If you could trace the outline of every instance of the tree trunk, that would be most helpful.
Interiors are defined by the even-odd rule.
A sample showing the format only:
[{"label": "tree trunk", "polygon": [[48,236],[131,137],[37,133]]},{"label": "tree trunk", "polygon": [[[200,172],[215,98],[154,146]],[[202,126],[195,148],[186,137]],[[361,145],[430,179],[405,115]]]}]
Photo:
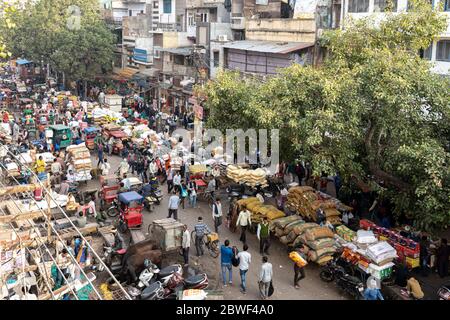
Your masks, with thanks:
[{"label": "tree trunk", "polygon": [[83,80],[83,99],[85,102],[87,95],[87,82],[88,84],[87,80]]}]

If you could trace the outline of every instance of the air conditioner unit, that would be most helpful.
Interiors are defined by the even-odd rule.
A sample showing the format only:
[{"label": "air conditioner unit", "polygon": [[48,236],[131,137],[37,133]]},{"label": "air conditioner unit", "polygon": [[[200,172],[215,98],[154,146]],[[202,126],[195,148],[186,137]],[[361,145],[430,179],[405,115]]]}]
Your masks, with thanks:
[{"label": "air conditioner unit", "polygon": [[227,35],[219,35],[218,37],[218,41],[227,41]]}]

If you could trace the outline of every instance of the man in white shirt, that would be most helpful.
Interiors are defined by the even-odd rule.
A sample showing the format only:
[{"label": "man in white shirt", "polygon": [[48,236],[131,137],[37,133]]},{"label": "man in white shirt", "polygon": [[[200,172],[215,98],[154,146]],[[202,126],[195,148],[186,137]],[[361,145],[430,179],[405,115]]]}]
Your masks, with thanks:
[{"label": "man in white shirt", "polygon": [[179,192],[181,189],[181,176],[179,172],[177,172],[173,178],[173,183],[175,190],[175,191]]},{"label": "man in white shirt", "polygon": [[109,174],[110,169],[111,167],[109,163],[108,163],[106,158],[105,158],[103,163],[100,166],[101,174],[104,176],[108,176]]},{"label": "man in white shirt", "polygon": [[72,184],[76,182],[76,178],[75,175],[72,170],[69,170],[66,176],[66,179],[69,184]]},{"label": "man in white shirt", "polygon": [[129,190],[131,186],[131,183],[129,179],[125,173],[124,175],[124,179],[122,179],[121,183],[123,183],[123,187],[125,190]]},{"label": "man in white shirt", "polygon": [[216,199],[213,205],[212,212],[212,216],[214,221],[215,231],[217,234],[219,226],[222,224],[222,206],[220,200],[221,199]]},{"label": "man in white shirt", "polygon": [[251,226],[251,216],[250,212],[246,209],[244,209],[244,210],[240,212],[236,223],[236,226],[240,226],[241,230],[241,232],[240,241],[242,241],[245,245],[246,241],[246,231],[249,226]]},{"label": "man in white shirt", "polygon": [[191,239],[190,233],[187,227],[187,225],[184,225],[183,229],[182,248],[183,255],[184,261],[184,265],[187,266],[188,266],[189,262],[189,251],[190,247]]},{"label": "man in white shirt", "polygon": [[241,292],[246,295],[246,275],[248,271],[249,267],[249,265],[251,262],[251,255],[248,251],[248,245],[244,243],[243,250],[237,254],[237,258],[239,259],[239,266],[241,281]]},{"label": "man in white shirt", "polygon": [[259,286],[261,297],[264,300],[268,299],[268,295],[270,284],[272,280],[273,273],[272,264],[268,262],[268,260],[267,256],[263,256],[262,259],[263,264],[262,264],[259,276]]},{"label": "man in white shirt", "polygon": [[51,170],[52,174],[54,177],[56,183],[59,184],[61,183],[61,170],[62,172],[61,164],[58,162],[56,158],[55,157],[54,161],[51,166]]}]

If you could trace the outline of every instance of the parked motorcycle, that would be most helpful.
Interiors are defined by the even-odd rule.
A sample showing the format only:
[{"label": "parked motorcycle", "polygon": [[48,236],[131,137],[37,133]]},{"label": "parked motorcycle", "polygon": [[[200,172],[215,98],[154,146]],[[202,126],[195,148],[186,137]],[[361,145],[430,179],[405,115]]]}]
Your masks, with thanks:
[{"label": "parked motorcycle", "polygon": [[328,282],[335,281],[336,285],[342,290],[354,298],[354,299],[359,300],[363,298],[364,287],[363,282],[359,279],[346,273],[344,267],[337,265],[336,260],[334,259],[324,266],[320,272],[320,277],[323,281]]},{"label": "parked motorcycle", "polygon": [[445,300],[449,301],[450,299],[450,282],[444,284],[439,288],[437,293],[439,300]]}]

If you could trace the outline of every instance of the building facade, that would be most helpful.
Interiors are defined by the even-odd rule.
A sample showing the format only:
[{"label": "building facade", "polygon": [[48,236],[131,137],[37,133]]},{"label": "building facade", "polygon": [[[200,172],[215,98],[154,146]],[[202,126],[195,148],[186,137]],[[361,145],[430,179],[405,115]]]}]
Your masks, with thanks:
[{"label": "building facade", "polygon": [[[410,4],[408,0],[395,0],[391,1],[381,0],[348,0],[343,2],[344,6],[342,7],[341,20],[344,21],[344,18],[350,17],[354,19],[360,19],[373,14],[377,19],[382,19],[386,17],[388,11],[394,13],[407,12],[410,8]],[[430,47],[425,49],[422,54],[424,58],[429,60],[432,62],[432,66],[431,70],[436,73],[446,76],[450,76],[450,0],[435,0],[432,2],[435,7],[442,6],[443,10],[442,14],[446,16],[448,23],[447,28],[436,41],[434,41]],[[341,27],[345,28],[345,21]]]}]

